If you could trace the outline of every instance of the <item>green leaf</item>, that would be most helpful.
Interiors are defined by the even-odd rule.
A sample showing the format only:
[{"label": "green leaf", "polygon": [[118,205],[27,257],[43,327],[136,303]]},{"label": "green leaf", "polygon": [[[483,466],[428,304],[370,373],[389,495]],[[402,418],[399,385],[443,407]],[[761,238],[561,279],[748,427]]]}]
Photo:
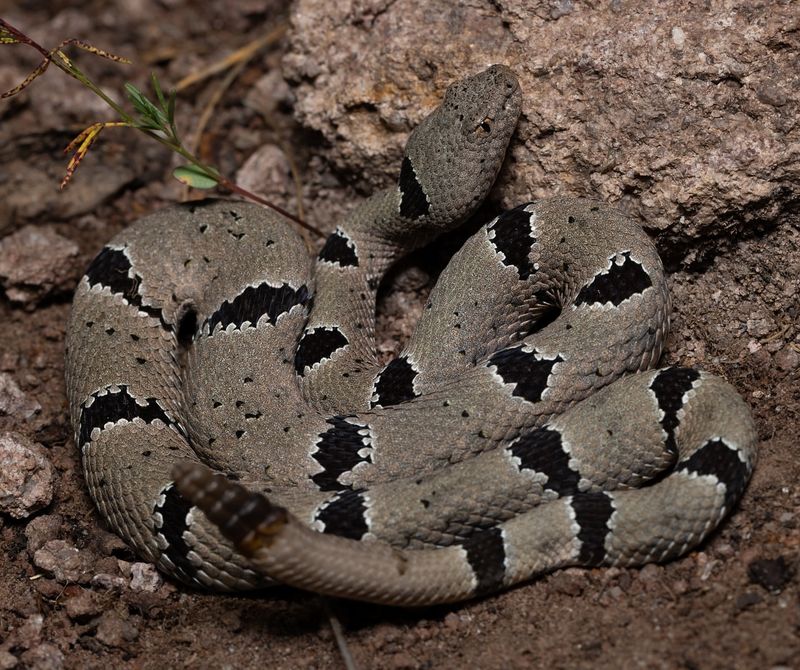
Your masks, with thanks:
[{"label": "green leaf", "polygon": [[125,83],[125,89],[129,99],[136,110],[144,119],[150,121],[155,124],[160,128],[164,126],[166,122],[165,116],[137,87],[130,83]]},{"label": "green leaf", "polygon": [[159,82],[155,72],[151,72],[151,84],[161,107],[161,109],[165,111],[167,106],[166,101]]},{"label": "green leaf", "polygon": [[207,189],[214,188],[218,182],[206,172],[194,165],[185,165],[175,169],[172,174],[178,181],[191,187],[199,189]]},{"label": "green leaf", "polygon": [[169,94],[169,98],[166,110],[168,121],[174,138],[177,143],[180,143],[177,130],[175,119],[176,89],[172,89]]},{"label": "green leaf", "polygon": [[164,130],[162,125],[154,122],[152,120],[139,117],[141,118],[137,121],[135,121],[133,127],[138,129],[157,132],[163,134]]},{"label": "green leaf", "polygon": [[143,106],[144,94],[133,84],[129,82],[124,84],[125,91],[128,97],[132,104],[138,109]]},{"label": "green leaf", "polygon": [[177,93],[175,89],[172,89],[169,94],[169,99],[166,108],[167,116],[170,124],[174,124],[175,115],[176,97]]}]

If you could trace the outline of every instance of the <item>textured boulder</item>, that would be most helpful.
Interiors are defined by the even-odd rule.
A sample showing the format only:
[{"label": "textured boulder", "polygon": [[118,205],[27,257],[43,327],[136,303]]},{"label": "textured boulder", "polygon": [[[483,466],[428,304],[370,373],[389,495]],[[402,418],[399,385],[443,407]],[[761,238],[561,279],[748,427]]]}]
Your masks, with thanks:
[{"label": "textured boulder", "polygon": [[295,86],[299,119],[329,140],[328,160],[365,178],[367,190],[395,178],[402,145],[409,130],[438,103],[445,84],[494,62],[503,62],[517,72],[525,97],[523,116],[495,197],[503,206],[564,192],[603,199],[629,211],[655,233],[668,262],[699,265],[735,239],[751,236],[761,224],[782,224],[792,214],[800,188],[800,127],[796,124],[800,75],[794,55],[798,51],[800,16],[792,3],[744,2],[706,3],[597,3],[502,1],[489,3],[453,3],[442,0],[326,2],[322,0],[299,0],[293,9],[292,49],[284,61],[284,71]]}]

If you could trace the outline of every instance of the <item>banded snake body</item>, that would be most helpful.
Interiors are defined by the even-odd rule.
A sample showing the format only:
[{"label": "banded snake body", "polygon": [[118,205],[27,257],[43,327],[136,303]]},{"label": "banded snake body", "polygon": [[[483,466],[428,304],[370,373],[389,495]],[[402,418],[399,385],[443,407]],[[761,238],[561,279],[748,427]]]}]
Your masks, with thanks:
[{"label": "banded snake body", "polygon": [[504,66],[494,66],[449,87],[442,103],[409,137],[397,184],[373,195],[340,222],[313,263],[285,219],[244,202],[210,201],[173,206],[140,220],[113,239],[91,263],[77,290],[67,336],[66,373],[71,415],[91,495],[108,523],[138,554],[184,582],[214,590],[239,590],[277,582],[334,595],[400,606],[456,601],[493,592],[563,566],[634,565],[675,558],[701,542],[733,507],[746,486],[754,463],[756,436],[749,408],[728,383],[706,372],[677,367],[655,370],[669,325],[669,297],[662,265],[652,243],[637,223],[605,204],[564,196],[521,205],[500,215],[469,238],[441,275],[404,350],[384,366],[375,352],[375,299],[380,280],[396,259],[460,224],[476,210],[495,181],[520,112],[521,93],[515,76]]}]

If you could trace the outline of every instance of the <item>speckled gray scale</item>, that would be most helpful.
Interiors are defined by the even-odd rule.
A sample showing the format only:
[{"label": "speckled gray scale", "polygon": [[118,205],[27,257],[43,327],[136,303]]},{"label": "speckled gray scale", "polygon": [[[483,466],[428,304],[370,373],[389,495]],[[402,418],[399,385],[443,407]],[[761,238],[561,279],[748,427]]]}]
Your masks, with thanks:
[{"label": "speckled gray scale", "polygon": [[140,220],[106,245],[80,282],[68,328],[66,371],[71,414],[90,492],[109,523],[140,555],[179,579],[212,589],[246,589],[277,581],[338,596],[404,605],[460,600],[493,591],[565,565],[632,565],[675,557],[701,541],[734,505],[749,478],[755,455],[755,433],[747,406],[724,381],[683,367],[654,371],[669,325],[669,299],[663,270],[653,245],[638,225],[608,205],[563,196],[519,206],[482,227],[457,252],[432,291],[414,334],[396,360],[380,367],[375,350],[375,295],[382,277],[395,259],[457,225],[477,209],[497,174],[520,111],[521,96],[515,77],[503,66],[494,66],[449,88],[443,103],[410,135],[396,184],[372,196],[341,221],[314,262],[282,218],[250,204],[212,201],[176,206]]}]

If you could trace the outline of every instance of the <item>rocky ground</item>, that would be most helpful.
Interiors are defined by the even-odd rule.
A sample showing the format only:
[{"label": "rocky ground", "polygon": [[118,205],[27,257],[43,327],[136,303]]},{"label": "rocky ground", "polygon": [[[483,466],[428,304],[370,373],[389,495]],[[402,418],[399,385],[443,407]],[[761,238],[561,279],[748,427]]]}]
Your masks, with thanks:
[{"label": "rocky ground", "polygon": [[[800,668],[800,458],[797,445],[800,428],[800,230],[800,126],[798,122],[800,10],[792,1],[637,2],[380,0],[209,3],[202,5],[179,0],[0,2],[0,15],[48,47],[73,36],[132,58],[134,65],[117,65],[75,51],[76,60],[111,92],[129,80],[144,86],[151,69],[171,86],[273,31],[273,37],[214,101],[225,71],[182,88],[178,101],[179,125],[189,138],[205,108],[213,110],[197,147],[203,157],[328,232],[352,203],[393,180],[406,134],[436,104],[447,82],[497,61],[518,72],[525,96],[522,120],[498,184],[483,214],[534,197],[568,193],[606,199],[637,217],[654,237],[671,275],[675,321],[664,360],[698,366],[725,375],[752,405],[761,441],[758,468],[740,507],[705,546],[673,564],[633,570],[565,570],[498,596],[460,606],[404,611],[340,602],[331,603],[356,663],[363,668],[539,667]],[[123,129],[108,129],[65,191],[57,191],[66,163],[60,149],[89,122],[110,118],[100,102],[53,68],[26,92],[0,106],[0,668],[343,667],[322,601],[287,589],[237,597],[200,594],[164,580],[105,529],[86,492],[68,418],[63,379],[63,338],[71,291],[90,259],[108,239],[138,216],[182,197],[181,186],[167,177],[175,161],[164,149]],[[387,282],[380,304],[381,346],[387,354],[398,350],[433,279],[464,235],[441,241],[405,262]],[[0,51],[0,90],[12,88],[39,62],[34,51],[5,45]]]}]

